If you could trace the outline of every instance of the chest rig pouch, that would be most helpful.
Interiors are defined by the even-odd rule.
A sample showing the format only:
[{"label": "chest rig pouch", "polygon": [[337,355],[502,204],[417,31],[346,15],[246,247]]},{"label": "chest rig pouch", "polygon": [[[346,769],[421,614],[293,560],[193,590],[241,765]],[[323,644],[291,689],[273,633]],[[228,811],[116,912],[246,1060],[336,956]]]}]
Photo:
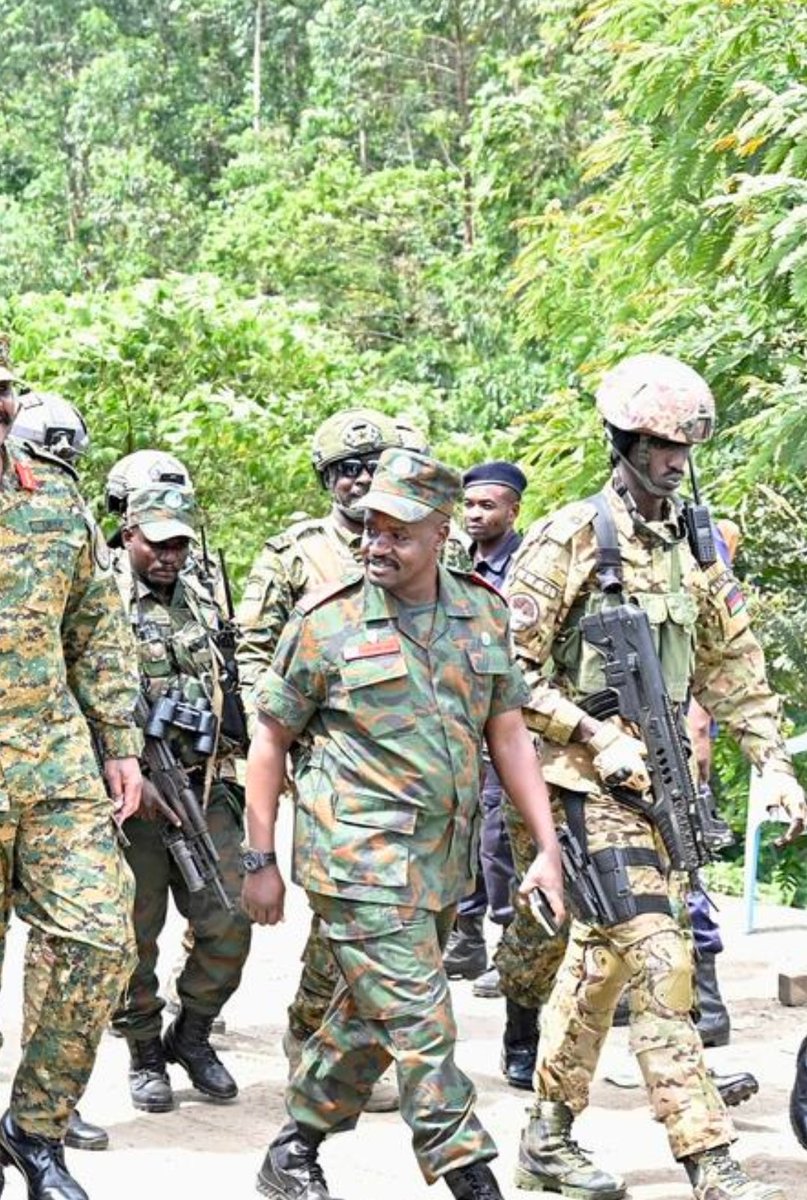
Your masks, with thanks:
[{"label": "chest rig pouch", "polygon": [[605,687],[602,656],[583,636],[579,626],[582,618],[615,608],[627,601],[640,607],[647,615],[668,694],[673,704],[687,703],[693,666],[698,609],[695,598],[682,588],[682,566],[679,545],[675,543],[666,549],[670,557],[669,587],[661,592],[632,589],[625,597],[623,565],[619,549],[616,525],[606,498],[599,494],[588,499],[597,509],[593,524],[597,545],[597,590],[587,593],[574,604],[553,650],[553,659],[556,667],[572,684],[575,701],[585,707],[587,698],[602,692]]},{"label": "chest rig pouch", "polygon": [[[615,845],[589,853],[583,797],[575,792],[562,793],[566,822],[559,832],[565,882],[572,909],[580,920],[606,928],[618,925],[644,913],[672,914],[668,897],[657,894],[637,894],[632,888],[628,867],[649,867],[664,875],[669,868],[652,848]],[[574,684],[576,702],[593,716],[604,720],[618,711],[615,693],[605,685],[602,654],[584,638],[580,625],[582,618],[625,605],[623,564],[615,521],[605,496],[598,494],[589,500],[595,506],[594,529],[597,545],[597,592],[589,593],[571,614],[555,660]],[[681,590],[681,565],[677,544],[669,548],[672,555],[669,593],[632,592],[628,599],[646,613],[670,698],[679,705],[687,699],[697,611],[694,599]],[[615,799],[649,815],[637,796],[634,804],[625,789],[611,789]]]},{"label": "chest rig pouch", "polygon": [[142,612],[138,607],[133,609],[133,623],[139,646],[140,669],[150,706],[149,734],[168,741],[180,762],[189,769],[200,766],[215,751],[218,721],[211,702],[213,662],[207,633],[190,612],[184,611],[182,621],[177,621],[178,611],[158,606]]}]

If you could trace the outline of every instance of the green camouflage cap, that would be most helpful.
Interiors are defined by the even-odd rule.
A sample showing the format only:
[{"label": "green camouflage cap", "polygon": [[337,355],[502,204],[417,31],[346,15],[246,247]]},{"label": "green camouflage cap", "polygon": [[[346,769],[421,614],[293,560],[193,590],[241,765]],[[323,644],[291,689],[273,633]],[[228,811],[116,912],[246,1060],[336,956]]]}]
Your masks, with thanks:
[{"label": "green camouflage cap", "polygon": [[402,449],[388,449],[382,452],[369,492],[354,504],[355,508],[381,512],[407,523],[417,522],[437,511],[449,520],[461,491],[461,476],[447,465],[424,454]]},{"label": "green camouflage cap", "polygon": [[126,515],[126,528],[139,527],[147,541],[159,542],[174,538],[187,538],[198,540],[197,528],[199,521],[198,508],[194,497],[191,493],[174,488],[142,489],[131,493],[128,499]]}]

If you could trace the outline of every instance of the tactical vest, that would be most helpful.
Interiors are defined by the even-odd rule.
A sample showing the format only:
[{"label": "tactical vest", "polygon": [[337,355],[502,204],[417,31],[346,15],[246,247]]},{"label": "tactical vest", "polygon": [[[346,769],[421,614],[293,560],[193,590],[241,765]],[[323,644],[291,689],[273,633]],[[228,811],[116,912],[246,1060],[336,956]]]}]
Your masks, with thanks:
[{"label": "tactical vest", "polygon": [[[220,720],[216,692],[219,665],[215,657],[214,639],[219,620],[216,602],[192,569],[181,573],[179,581],[182,592],[182,605],[168,607],[151,598],[142,604],[138,602],[137,583],[132,575],[126,550],[116,554],[116,573],[137,643],[141,682],[152,705],[171,689],[179,689],[184,700],[190,702],[205,701]],[[206,756],[199,755],[192,746],[190,736],[173,728],[167,736],[175,753],[186,768],[197,767],[206,761]]]},{"label": "tactical vest", "polygon": [[571,609],[553,648],[552,660],[555,671],[571,684],[572,698],[577,702],[603,690],[605,686],[602,655],[582,637],[579,628],[580,618],[591,613],[598,613],[626,602],[636,604],[646,612],[669,695],[673,704],[683,704],[687,701],[693,670],[698,607],[695,598],[681,587],[686,559],[682,556],[685,539],[669,545],[669,581],[665,592],[634,591],[629,575],[625,577],[624,565],[619,550],[618,531],[606,497],[601,493],[589,499],[597,508],[593,523],[597,544],[598,566],[598,590],[581,595]]}]

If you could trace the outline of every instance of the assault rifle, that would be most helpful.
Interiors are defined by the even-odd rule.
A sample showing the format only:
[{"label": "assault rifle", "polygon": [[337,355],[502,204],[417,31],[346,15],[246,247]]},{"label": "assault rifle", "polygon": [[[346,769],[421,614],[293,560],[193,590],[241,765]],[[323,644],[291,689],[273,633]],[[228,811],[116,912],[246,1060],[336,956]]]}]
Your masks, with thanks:
[{"label": "assault rifle", "polygon": [[179,827],[164,819],[161,825],[162,841],[174,860],[190,893],[211,889],[224,910],[232,911],[233,906],[225,890],[218,863],[219,857],[209,832],[202,807],[191,785],[186,772],[162,734],[166,721],[164,716],[157,716],[156,710],[160,702],[152,708],[146,695],[141,690],[135,711],[135,719],[144,732],[144,749],[142,759],[146,769],[145,773],[171,811],[180,821]]},{"label": "assault rifle", "polygon": [[[713,857],[716,846],[707,842],[700,813],[699,798],[690,773],[688,743],[669,697],[646,613],[635,604],[623,604],[581,618],[580,629],[585,639],[603,655],[605,680],[616,701],[615,711],[626,721],[637,727],[647,750],[652,800],[648,800],[639,793],[625,788],[615,790],[619,800],[644,813],[657,827],[673,868],[693,873]],[[598,716],[596,704],[586,710]]]}]

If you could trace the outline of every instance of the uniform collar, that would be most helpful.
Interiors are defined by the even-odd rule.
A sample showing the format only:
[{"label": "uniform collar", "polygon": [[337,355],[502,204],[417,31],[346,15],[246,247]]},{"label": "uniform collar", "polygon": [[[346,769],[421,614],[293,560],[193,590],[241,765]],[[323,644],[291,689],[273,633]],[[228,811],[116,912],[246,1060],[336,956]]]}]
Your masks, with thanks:
[{"label": "uniform collar", "polygon": [[[502,575],[505,571],[509,561],[521,543],[522,537],[514,528],[492,555],[483,555],[474,565],[474,569],[478,571],[480,567],[485,567],[491,574]],[[476,550],[476,543],[472,542],[470,549],[472,560]]]},{"label": "uniform collar", "polygon": [[[470,597],[457,579],[441,565],[438,565],[438,602],[447,617],[467,618],[474,615]],[[397,604],[393,596],[365,579],[364,588],[364,619],[366,623],[397,618]]]}]

